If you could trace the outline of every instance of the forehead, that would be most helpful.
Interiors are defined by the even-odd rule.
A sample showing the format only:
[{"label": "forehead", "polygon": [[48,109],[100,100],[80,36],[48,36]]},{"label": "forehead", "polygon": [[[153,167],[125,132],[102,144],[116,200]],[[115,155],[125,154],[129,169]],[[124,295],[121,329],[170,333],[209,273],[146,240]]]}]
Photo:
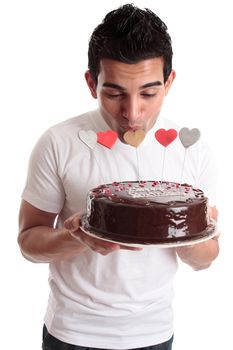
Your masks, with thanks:
[{"label": "forehead", "polygon": [[142,60],[137,63],[133,64],[129,64],[114,60],[106,59],[102,59],[100,62],[100,71],[98,81],[103,83],[107,81],[116,82],[120,83],[122,81],[135,81],[146,82],[154,80],[159,80],[163,81],[163,58],[153,58],[151,59]]}]

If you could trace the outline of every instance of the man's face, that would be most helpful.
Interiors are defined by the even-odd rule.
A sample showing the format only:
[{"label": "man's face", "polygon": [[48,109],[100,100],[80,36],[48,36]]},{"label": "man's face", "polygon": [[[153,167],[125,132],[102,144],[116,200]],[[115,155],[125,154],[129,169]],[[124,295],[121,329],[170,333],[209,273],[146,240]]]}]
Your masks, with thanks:
[{"label": "man's face", "polygon": [[152,128],[158,117],[165,97],[170,87],[175,76],[174,70],[164,85],[163,66],[163,61],[160,57],[141,61],[135,64],[128,64],[113,60],[107,59],[101,60],[97,88],[94,84],[88,71],[85,76],[93,97],[98,99],[101,113],[106,122],[110,128],[118,133],[120,139],[123,140],[123,134],[127,131],[141,129],[146,132]]}]

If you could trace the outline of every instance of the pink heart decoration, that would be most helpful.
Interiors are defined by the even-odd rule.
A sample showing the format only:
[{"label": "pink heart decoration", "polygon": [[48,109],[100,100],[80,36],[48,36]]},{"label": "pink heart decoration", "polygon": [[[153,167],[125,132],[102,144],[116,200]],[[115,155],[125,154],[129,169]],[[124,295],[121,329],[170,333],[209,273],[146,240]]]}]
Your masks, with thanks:
[{"label": "pink heart decoration", "polygon": [[155,137],[159,143],[166,147],[176,139],[177,135],[177,131],[174,129],[164,130],[166,129],[158,129],[155,133]]},{"label": "pink heart decoration", "polygon": [[118,135],[115,131],[111,130],[109,130],[105,132],[97,132],[97,142],[102,145],[106,147],[111,149],[115,143],[118,137]]}]

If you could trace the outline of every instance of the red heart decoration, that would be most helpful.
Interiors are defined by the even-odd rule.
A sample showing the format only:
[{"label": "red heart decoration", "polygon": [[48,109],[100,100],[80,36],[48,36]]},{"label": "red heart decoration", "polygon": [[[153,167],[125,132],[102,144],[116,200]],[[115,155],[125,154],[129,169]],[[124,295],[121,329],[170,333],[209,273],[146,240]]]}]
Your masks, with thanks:
[{"label": "red heart decoration", "polygon": [[115,131],[111,130],[109,130],[105,132],[97,132],[97,142],[102,145],[106,147],[111,149],[115,143],[118,137],[118,135]]},{"label": "red heart decoration", "polygon": [[176,139],[177,135],[177,131],[174,129],[164,130],[166,129],[160,129],[155,132],[155,137],[159,143],[166,147]]}]

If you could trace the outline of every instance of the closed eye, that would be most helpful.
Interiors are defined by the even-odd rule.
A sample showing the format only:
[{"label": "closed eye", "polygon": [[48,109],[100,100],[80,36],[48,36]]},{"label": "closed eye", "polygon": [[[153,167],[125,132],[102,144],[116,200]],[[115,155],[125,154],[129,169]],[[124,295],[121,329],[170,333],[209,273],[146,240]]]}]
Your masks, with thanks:
[{"label": "closed eye", "polygon": [[155,97],[156,95],[156,93],[150,93],[152,94],[146,93],[142,93],[141,95],[145,97]]},{"label": "closed eye", "polygon": [[114,98],[112,99],[122,97],[124,96],[124,93],[111,93],[113,94],[109,93],[106,93],[106,96],[110,98]]}]

